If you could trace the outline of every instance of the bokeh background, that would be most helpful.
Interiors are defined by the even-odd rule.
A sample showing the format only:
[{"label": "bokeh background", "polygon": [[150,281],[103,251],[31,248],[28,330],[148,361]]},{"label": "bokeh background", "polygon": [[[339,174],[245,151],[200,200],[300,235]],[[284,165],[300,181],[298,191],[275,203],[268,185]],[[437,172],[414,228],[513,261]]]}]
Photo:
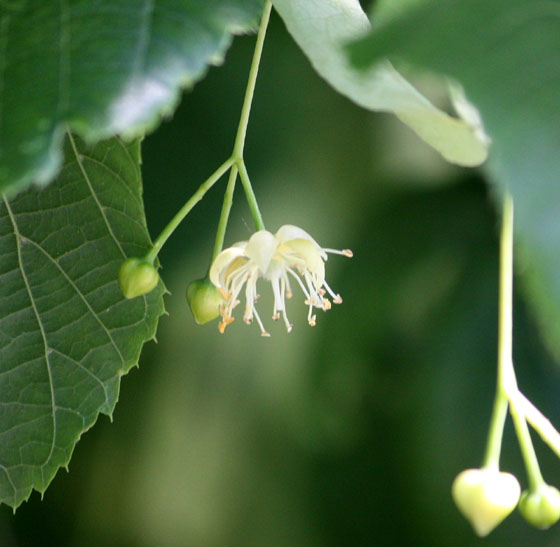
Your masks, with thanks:
[{"label": "bokeh background", "polygon": [[[429,545],[560,545],[560,531],[535,532],[516,513],[485,540],[478,540],[452,504],[449,485],[460,470],[481,464],[495,381],[497,314],[497,218],[482,171],[455,168],[445,163],[394,118],[365,112],[331,90],[314,72],[274,15],[266,44],[247,140],[246,160],[267,226],[273,231],[286,222],[303,227],[325,246],[354,249],[354,259],[332,256],[327,265],[328,282],[344,296],[344,304],[319,317],[316,328],[307,327],[303,298],[295,294],[288,309],[295,328],[288,336],[281,324],[271,324],[266,287],[259,308],[273,336],[267,340],[238,320],[220,337],[216,324],[195,326],[183,294],[189,281],[204,276],[212,247],[224,184],[213,189],[171,239],[161,255],[163,277],[172,294],[166,300],[169,316],[161,319],[157,344],[146,344],[139,368],[124,378],[113,424],[105,416],[78,444],[68,472],[60,471],[42,500],[36,492],[14,515],[7,507],[0,508],[0,546],[256,546]],[[185,96],[176,114],[145,140],[143,167],[148,224],[154,237],[184,201],[231,152],[255,38],[238,37],[221,68],[212,68],[207,77]],[[560,424],[558,367],[549,357],[522,299],[517,297],[515,311],[515,356],[521,388],[555,421]],[[250,237],[252,221],[239,185],[226,243]],[[512,428],[508,423],[501,463],[527,484]],[[560,486],[560,464],[537,438],[537,447],[547,481]],[[428,79],[420,83],[436,100],[439,92]]]}]

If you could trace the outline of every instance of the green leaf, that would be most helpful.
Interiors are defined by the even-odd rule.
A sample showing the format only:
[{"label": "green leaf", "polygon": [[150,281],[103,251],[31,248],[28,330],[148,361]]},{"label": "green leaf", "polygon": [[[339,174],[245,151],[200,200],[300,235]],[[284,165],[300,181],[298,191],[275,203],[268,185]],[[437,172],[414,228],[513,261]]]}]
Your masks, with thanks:
[{"label": "green leaf", "polygon": [[434,106],[394,69],[391,64],[383,60],[365,72],[359,72],[350,65],[342,48],[343,44],[366,33],[370,27],[367,17],[361,8],[358,0],[323,0],[319,2],[303,2],[299,0],[274,0],[274,5],[297,43],[308,57],[316,71],[339,92],[366,109],[393,113],[450,162],[468,166],[478,165],[487,158],[487,144],[479,135],[475,127],[471,127],[467,121],[451,117]]},{"label": "green leaf", "polygon": [[144,254],[151,246],[144,216],[140,171],[140,146],[138,141],[128,145],[116,138],[88,147],[76,138],[69,137],[65,143],[66,161],[56,182],[44,190],[31,189],[10,200],[0,199],[0,501],[16,507],[35,489],[44,492],[59,468],[67,465],[75,445],[82,433],[94,424],[100,412],[111,416],[118,397],[121,376],[137,363],[143,343],[154,337],[159,316],[163,313],[163,285],[144,297],[126,301],[119,288],[117,278],[120,265],[127,256]]},{"label": "green leaf", "polygon": [[158,125],[162,114],[170,115],[178,103],[180,88],[192,85],[203,76],[208,64],[221,62],[233,34],[248,30],[255,24],[262,9],[262,0],[22,0],[0,3],[0,193],[21,189],[30,183],[47,184],[56,174],[62,161],[61,150],[66,124],[90,142],[110,137],[116,133],[138,136]]},{"label": "green leaf", "polygon": [[560,99],[560,65],[557,60],[560,49],[560,2],[556,0],[532,2],[524,0],[449,0],[443,4],[436,2],[414,12],[369,35],[351,48],[351,57],[356,64],[366,69],[387,56],[446,74],[461,82],[470,98],[481,112],[485,128],[493,141],[488,168],[489,174],[495,182],[492,188],[499,208],[507,191],[512,192],[516,211],[515,226],[522,258],[518,263],[525,274],[525,283],[551,346],[560,357],[560,122],[558,114]]}]

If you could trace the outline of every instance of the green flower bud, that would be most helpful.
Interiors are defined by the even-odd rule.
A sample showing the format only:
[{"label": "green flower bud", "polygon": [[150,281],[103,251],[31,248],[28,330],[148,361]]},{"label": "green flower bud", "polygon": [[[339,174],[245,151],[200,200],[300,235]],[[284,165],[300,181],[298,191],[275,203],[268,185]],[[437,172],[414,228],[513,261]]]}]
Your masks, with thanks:
[{"label": "green flower bud", "polygon": [[524,491],[519,502],[519,511],[528,523],[540,529],[546,529],[556,523],[560,518],[560,493],[558,489],[547,484],[543,484],[534,491]]},{"label": "green flower bud", "polygon": [[133,257],[126,260],[121,266],[119,273],[119,281],[120,287],[125,297],[129,299],[149,293],[156,287],[159,281],[159,275],[155,267],[151,264],[140,258]]},{"label": "green flower bud", "polygon": [[193,281],[188,287],[186,294],[188,303],[193,314],[194,318],[197,323],[202,325],[211,321],[218,317],[220,313],[220,307],[223,303],[223,299],[218,290],[208,279],[201,279]]},{"label": "green flower bud", "polygon": [[515,476],[511,474],[492,469],[482,468],[484,469],[469,469],[460,473],[453,482],[452,491],[453,498],[460,511],[470,523],[479,536],[486,536],[510,514],[518,503],[520,495],[520,486]]}]

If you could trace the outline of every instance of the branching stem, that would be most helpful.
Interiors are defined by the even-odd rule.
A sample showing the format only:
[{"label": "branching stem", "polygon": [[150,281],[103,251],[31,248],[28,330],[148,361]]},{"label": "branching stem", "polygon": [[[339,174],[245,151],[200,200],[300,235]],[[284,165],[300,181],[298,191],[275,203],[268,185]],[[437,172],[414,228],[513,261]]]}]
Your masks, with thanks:
[{"label": "branching stem", "polygon": [[237,160],[243,158],[244,148],[248,124],[256,83],[259,68],[262,55],[263,47],[271,12],[272,4],[270,0],[268,0],[265,4],[258,33],[247,85],[239,123],[232,156]]},{"label": "branching stem", "polygon": [[519,404],[521,395],[518,389],[512,357],[513,307],[513,235],[514,219],[513,201],[509,193],[504,200],[500,246],[499,322],[498,345],[498,369],[496,394],[488,439],[487,450],[483,466],[498,468],[504,427],[508,405],[511,413],[530,484],[532,491],[544,483],[527,424],[524,406]]},{"label": "branching stem", "polygon": [[505,382],[511,379],[512,363],[512,311],[513,267],[513,207],[511,197],[506,196],[504,203],[500,241],[500,252],[499,303],[498,350],[497,384],[493,411],[489,431],[484,466],[489,467],[499,468],[499,463],[504,427],[509,403],[505,387]]},{"label": "branching stem", "polygon": [[196,204],[203,198],[206,193],[227,171],[231,169],[228,185],[225,193],[212,256],[212,261],[222,249],[228,220],[233,200],[233,194],[238,173],[240,174],[243,186],[255,225],[258,230],[264,229],[264,224],[245,165],[243,155],[248,124],[262,52],[272,6],[271,0],[267,0],[265,4],[257,38],[237,132],[231,157],[218,168],[198,189],[178,212],[155,240],[152,248],[145,258],[148,262],[152,263],[167,240]]},{"label": "branching stem", "polygon": [[230,174],[222,206],[217,232],[210,264],[211,265],[216,257],[220,252],[222,250],[225,237],[225,233],[233,201],[233,197],[238,171],[237,165],[235,163],[231,168]]},{"label": "branching stem", "polygon": [[197,190],[172,219],[155,240],[152,248],[145,258],[148,262],[152,263],[167,240],[196,204],[203,198],[206,193],[234,164],[234,160],[231,158],[226,161],[204,182],[200,186]]}]

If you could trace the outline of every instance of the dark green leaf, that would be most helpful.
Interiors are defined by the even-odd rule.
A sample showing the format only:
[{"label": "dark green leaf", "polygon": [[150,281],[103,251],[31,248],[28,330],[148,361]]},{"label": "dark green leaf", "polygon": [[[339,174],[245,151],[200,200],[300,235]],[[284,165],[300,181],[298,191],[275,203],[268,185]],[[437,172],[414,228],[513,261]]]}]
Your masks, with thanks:
[{"label": "dark green leaf", "polygon": [[120,139],[113,139],[88,148],[75,138],[66,140],[66,162],[56,182],[44,190],[30,189],[8,202],[6,198],[0,198],[0,401],[0,501],[16,507],[35,489],[44,492],[60,466],[66,466],[80,435],[94,424],[100,412],[111,416],[118,398],[120,377],[137,364],[142,344],[154,336],[159,316],[163,313],[163,284],[145,297],[125,301],[117,282],[119,266],[127,256],[144,254],[150,246],[141,193],[139,141],[126,146]]},{"label": "dark green leaf", "polygon": [[556,0],[529,2],[525,0],[451,0],[430,4],[403,17],[374,32],[350,48],[354,64],[365,67],[387,56],[449,75],[462,83],[469,97],[480,110],[486,130],[493,142],[487,171],[495,182],[494,192],[499,208],[505,192],[512,192],[516,209],[516,230],[522,250],[522,268],[526,273],[526,283],[542,325],[553,347],[560,356],[560,118],[560,64],[557,59],[560,48],[560,2]]},{"label": "dark green leaf", "polygon": [[202,76],[208,64],[220,62],[231,40],[231,33],[247,30],[257,22],[263,0],[23,0],[0,3],[0,192],[15,191],[32,182],[44,184],[54,177],[62,161],[61,146],[67,123],[90,142],[118,134],[139,135],[158,124],[162,114],[170,114],[175,108],[181,87],[190,86]]}]

